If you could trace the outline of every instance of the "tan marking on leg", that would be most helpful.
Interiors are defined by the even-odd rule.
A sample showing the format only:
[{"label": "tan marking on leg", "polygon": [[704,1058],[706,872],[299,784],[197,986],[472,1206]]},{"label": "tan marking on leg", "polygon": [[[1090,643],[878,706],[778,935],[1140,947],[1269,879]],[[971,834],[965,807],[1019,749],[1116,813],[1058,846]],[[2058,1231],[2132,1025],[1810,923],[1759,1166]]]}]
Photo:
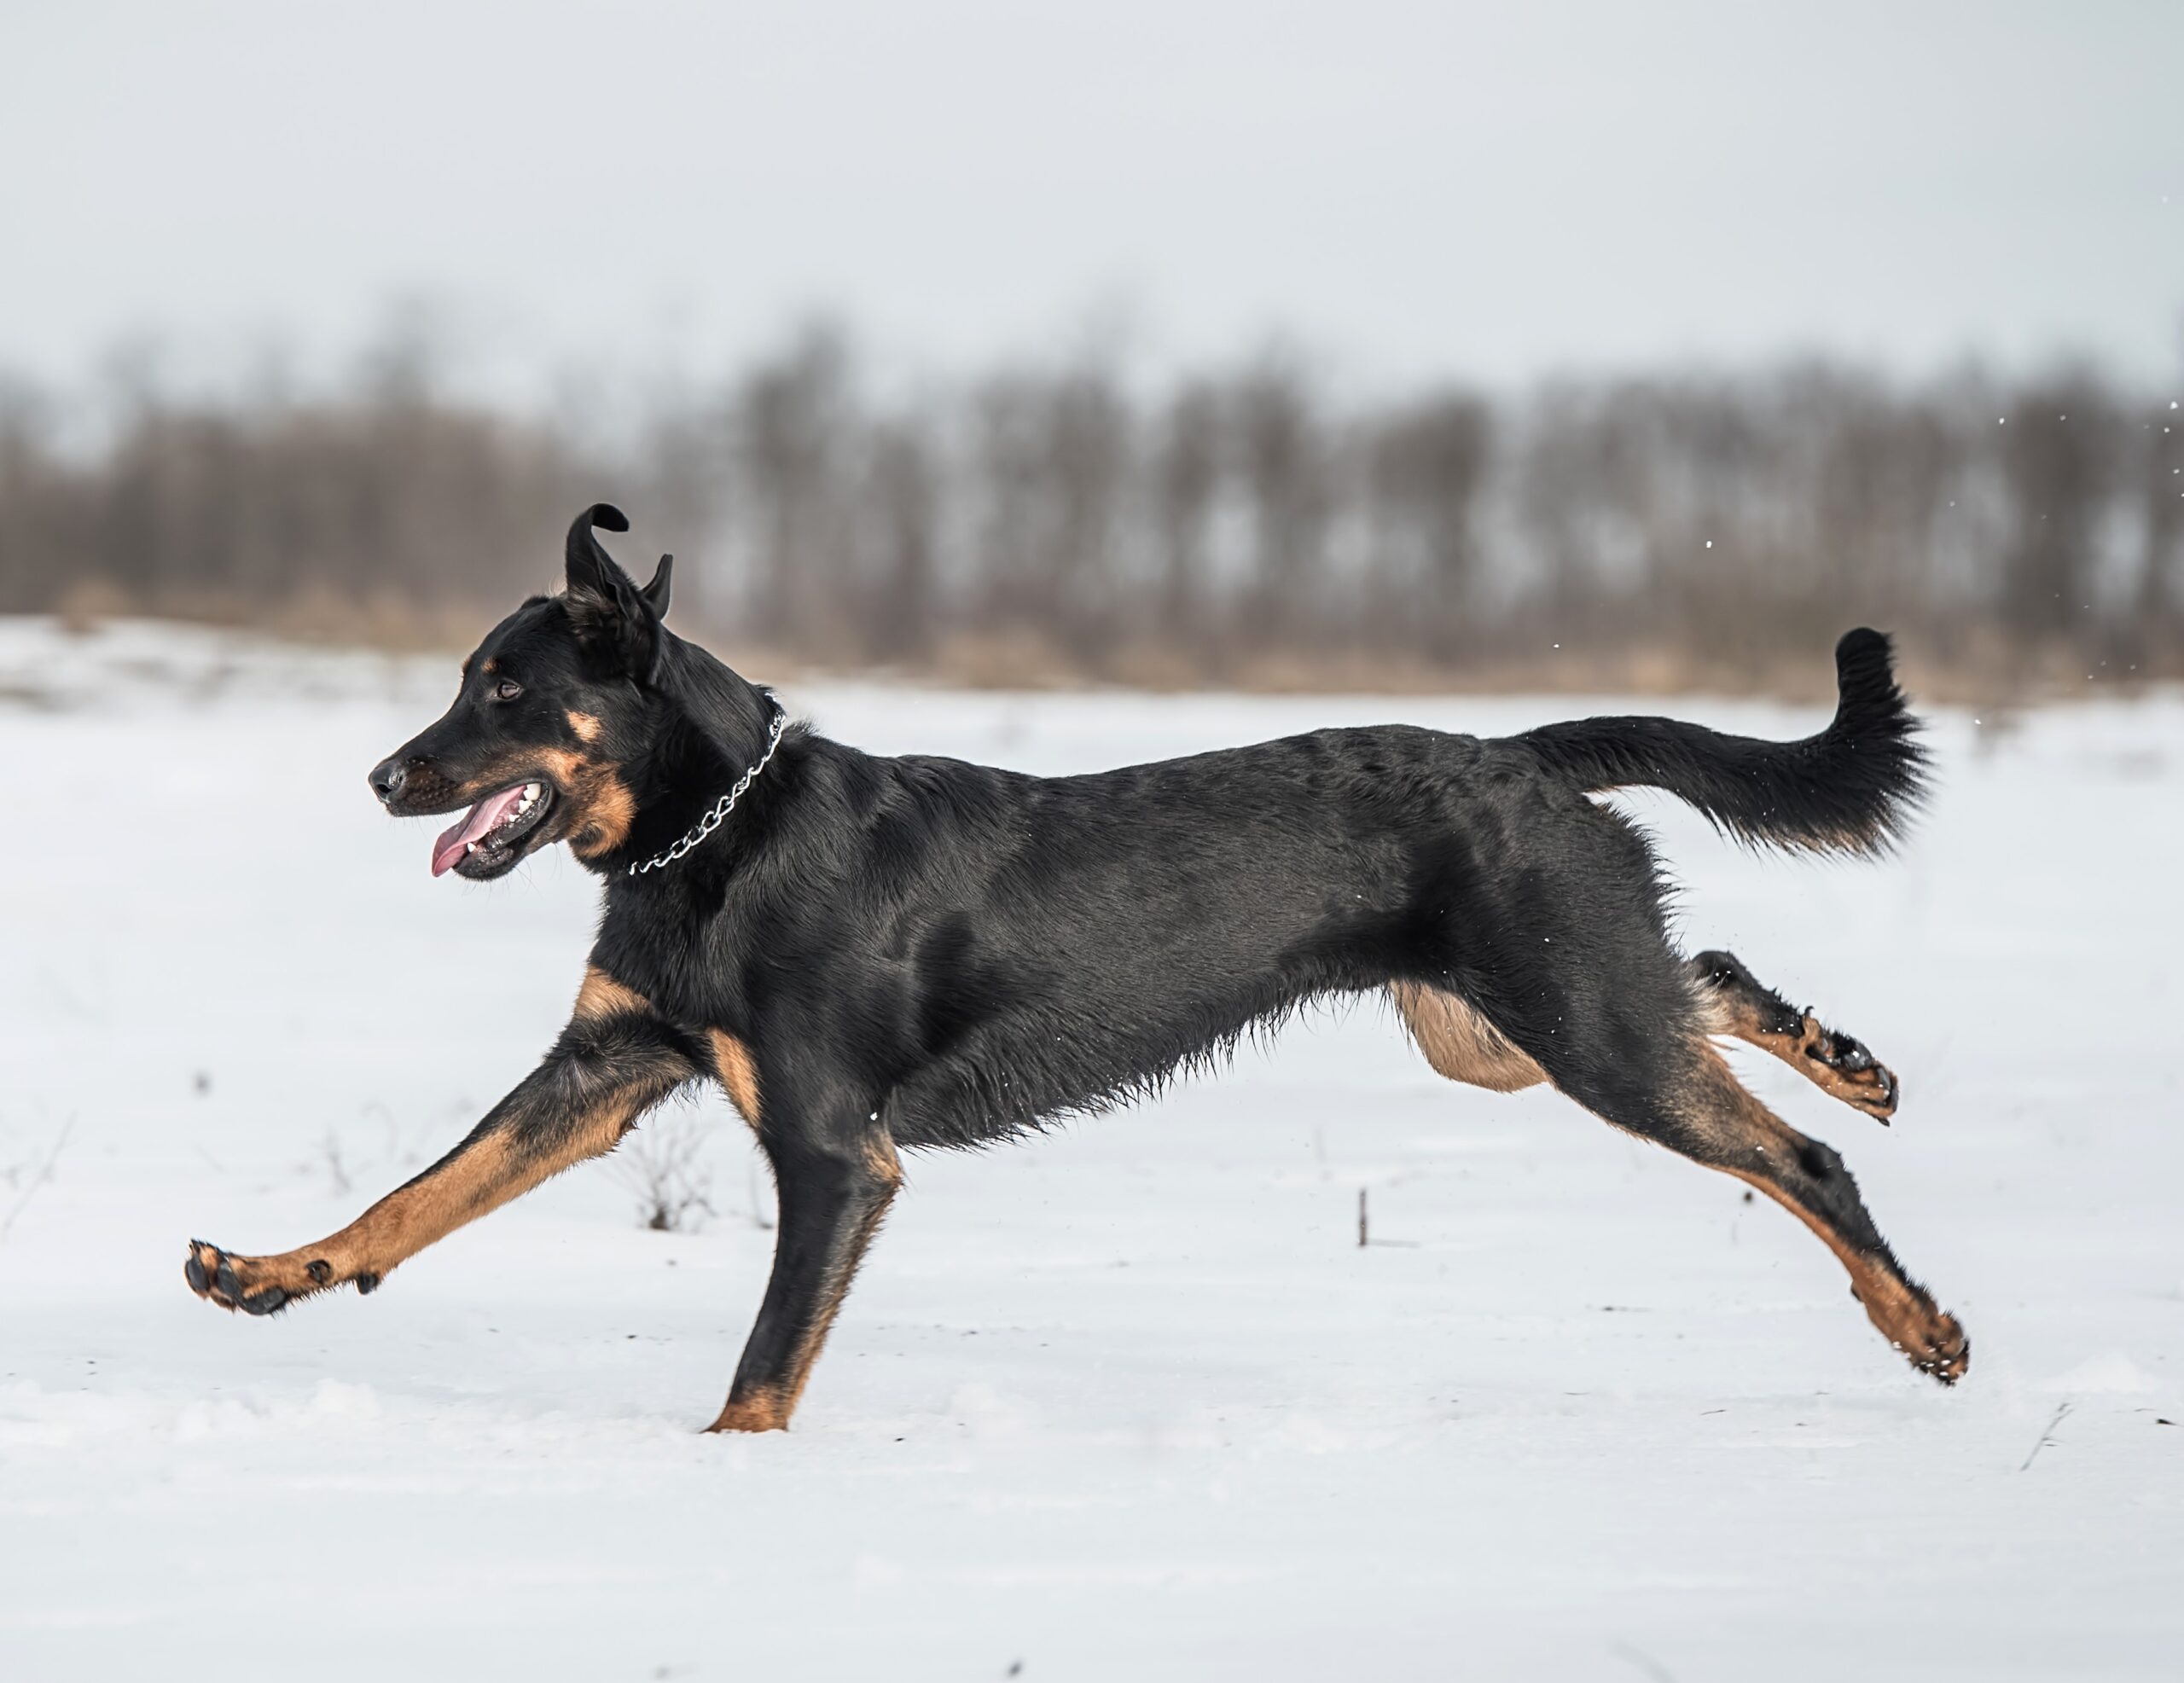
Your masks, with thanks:
[{"label": "tan marking on leg", "polygon": [[601,733],[602,723],[597,717],[572,710],[566,712],[567,722],[572,730],[580,740],[588,744],[595,742]]},{"label": "tan marking on leg", "polygon": [[793,1402],[785,1400],[779,1388],[765,1387],[744,1398],[728,1402],[713,1423],[705,1429],[709,1432],[758,1432],[787,1430]]},{"label": "tan marking on leg", "polygon": [[732,1396],[708,1431],[786,1430],[857,1270],[900,1187],[903,1177],[899,1159],[891,1140],[882,1133],[868,1137],[863,1146],[864,1161],[880,1184],[837,1255],[824,1280],[813,1320],[791,1355],[787,1373],[781,1383],[760,1388],[740,1400]]},{"label": "tan marking on leg", "polygon": [[[578,1114],[555,1131],[552,1149],[537,1152],[516,1151],[507,1127],[487,1135],[375,1204],[350,1225],[314,1245],[263,1258],[231,1256],[207,1245],[200,1251],[228,1263],[246,1297],[277,1285],[292,1299],[354,1280],[369,1291],[407,1258],[575,1164],[609,1152],[635,1123],[636,1116],[662,1095],[662,1087],[619,1094]],[[200,1293],[233,1308],[218,1291]]]},{"label": "tan marking on leg", "polygon": [[1951,1384],[1960,1378],[1968,1367],[1968,1343],[1959,1323],[1927,1297],[1865,1254],[1852,1250],[1830,1226],[1762,1174],[1730,1168],[1726,1171],[1756,1188],[1792,1213],[1828,1247],[1850,1275],[1852,1291],[1875,1328],[1917,1367]]},{"label": "tan marking on leg", "polygon": [[[1791,1066],[1832,1097],[1885,1121],[1895,1113],[1901,1089],[1891,1071],[1872,1058],[1861,1044],[1833,1033],[1807,1011],[1796,1031],[1787,1033],[1763,1029],[1754,1024],[1741,1024],[1730,1030],[1733,1036],[1766,1052]],[[1847,1042],[1864,1055],[1862,1067],[1850,1069],[1838,1066]]]},{"label": "tan marking on leg", "polygon": [[713,1053],[716,1073],[735,1109],[754,1133],[761,1127],[760,1093],[756,1063],[748,1048],[742,1041],[718,1029],[707,1031]]},{"label": "tan marking on leg", "polygon": [[1538,1064],[1511,1042],[1467,1001],[1454,994],[1414,983],[1397,982],[1388,989],[1413,1038],[1438,1074],[1498,1093],[1515,1092],[1545,1082],[1548,1077]]},{"label": "tan marking on leg", "polygon": [[574,1020],[585,1023],[609,1016],[649,1013],[649,1001],[595,966],[588,966],[572,1013]]},{"label": "tan marking on leg", "polygon": [[863,1146],[863,1158],[868,1170],[874,1178],[892,1189],[899,1188],[904,1180],[899,1157],[892,1138],[884,1132],[877,1132],[868,1136]]},{"label": "tan marking on leg", "polygon": [[[1740,1040],[1780,1059],[1833,1098],[1885,1123],[1896,1111],[1902,1088],[1894,1073],[1854,1037],[1830,1030],[1812,1013],[1787,1007],[1740,966],[1740,973],[1725,985],[1700,984],[1693,989],[1701,1022],[1709,1036]],[[1786,1028],[1771,1008],[1780,1004],[1799,1019],[1794,1028]]]},{"label": "tan marking on leg", "polygon": [[861,1217],[822,1286],[817,1313],[792,1359],[787,1378],[784,1418],[796,1407],[855,1276],[901,1184],[901,1168],[891,1140],[880,1135],[867,1143],[868,1160],[873,1162],[882,1184],[876,1198]]},{"label": "tan marking on leg", "polygon": [[1706,1046],[1701,1067],[1686,1100],[1686,1115],[1728,1159],[1713,1164],[1769,1197],[1795,1216],[1829,1248],[1849,1274],[1854,1294],[1877,1329],[1923,1371],[1952,1384],[1968,1367],[1968,1343],[1959,1323],[1888,1258],[1855,1245],[1826,1216],[1795,1195],[1787,1181],[1809,1177],[1799,1167],[1803,1150],[1816,1143],[1786,1124],[1739,1082],[1716,1052]]},{"label": "tan marking on leg", "polygon": [[783,1383],[764,1387],[740,1400],[732,1396],[708,1431],[785,1430],[801,1397],[864,1254],[879,1228],[896,1191],[891,1186],[858,1221],[839,1260],[825,1280],[812,1323],[793,1351]]}]

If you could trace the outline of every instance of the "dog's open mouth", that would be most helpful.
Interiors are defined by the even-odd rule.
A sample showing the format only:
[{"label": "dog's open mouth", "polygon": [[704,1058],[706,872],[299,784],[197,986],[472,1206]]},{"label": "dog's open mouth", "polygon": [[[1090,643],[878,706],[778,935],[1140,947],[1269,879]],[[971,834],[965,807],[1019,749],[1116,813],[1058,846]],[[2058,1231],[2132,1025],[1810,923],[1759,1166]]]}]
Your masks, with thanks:
[{"label": "dog's open mouth", "polygon": [[445,831],[434,844],[431,872],[436,878],[453,868],[467,877],[490,877],[513,865],[520,853],[523,841],[537,828],[553,804],[555,791],[550,782],[528,781],[507,787],[478,802],[460,821]]}]

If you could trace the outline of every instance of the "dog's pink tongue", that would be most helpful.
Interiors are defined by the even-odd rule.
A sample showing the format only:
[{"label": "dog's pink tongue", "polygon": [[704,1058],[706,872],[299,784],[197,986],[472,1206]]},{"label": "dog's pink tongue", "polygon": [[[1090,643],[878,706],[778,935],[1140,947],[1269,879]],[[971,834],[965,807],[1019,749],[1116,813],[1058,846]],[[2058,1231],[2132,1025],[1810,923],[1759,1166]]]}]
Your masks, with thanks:
[{"label": "dog's pink tongue", "polygon": [[509,813],[523,794],[523,786],[519,785],[479,802],[471,810],[465,820],[444,831],[435,844],[431,869],[435,879],[462,859],[470,844],[479,839]]}]

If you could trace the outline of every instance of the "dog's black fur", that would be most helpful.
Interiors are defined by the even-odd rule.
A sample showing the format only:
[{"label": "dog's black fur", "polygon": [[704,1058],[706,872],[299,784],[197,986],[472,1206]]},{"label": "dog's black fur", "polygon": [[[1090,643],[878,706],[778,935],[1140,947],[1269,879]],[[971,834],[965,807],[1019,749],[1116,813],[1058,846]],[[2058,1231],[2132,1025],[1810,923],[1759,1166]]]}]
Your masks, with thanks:
[{"label": "dog's black fur", "polygon": [[1726,954],[1687,961],[1671,946],[1654,858],[1638,829],[1590,796],[1629,784],[1668,788],[1742,839],[1806,850],[1874,852],[1896,839],[1920,798],[1924,760],[1882,635],[1853,630],[1838,645],[1839,710],[1826,731],[1792,745],[1735,738],[1664,718],[1592,719],[1487,740],[1400,725],[1333,731],[1095,775],[1048,780],[933,757],[874,757],[794,724],[717,832],[669,865],[631,873],[689,830],[768,747],[773,696],[665,628],[671,566],[641,589],[603,552],[592,529],[627,530],[619,510],[595,506],[571,530],[566,595],[526,602],[479,646],[450,712],[372,774],[390,813],[447,813],[526,780],[546,791],[531,810],[454,867],[483,879],[564,839],[605,879],[604,911],[578,1015],[539,1070],[448,1158],[322,1245],[261,1259],[192,1245],[190,1284],[221,1303],[260,1312],[349,1278],[367,1288],[415,1248],[617,1138],[645,1108],[691,1078],[721,1079],[755,1129],[777,1177],[781,1216],[773,1279],[719,1426],[784,1425],[844,1289],[899,1179],[895,1148],[982,1144],[1154,1088],[1180,1067],[1217,1059],[1249,1028],[1321,996],[1390,988],[1437,1068],[1493,1087],[1547,1081],[1612,1123],[1744,1177],[1798,1213],[1844,1259],[1873,1320],[1926,1370],[1952,1381],[1964,1368],[1963,1335],[1894,1262],[1833,1153],[1783,1127],[1734,1084],[1706,1036],[1741,1034],[1878,1116],[1894,1109],[1895,1081],[1856,1042],[1786,1007]]}]

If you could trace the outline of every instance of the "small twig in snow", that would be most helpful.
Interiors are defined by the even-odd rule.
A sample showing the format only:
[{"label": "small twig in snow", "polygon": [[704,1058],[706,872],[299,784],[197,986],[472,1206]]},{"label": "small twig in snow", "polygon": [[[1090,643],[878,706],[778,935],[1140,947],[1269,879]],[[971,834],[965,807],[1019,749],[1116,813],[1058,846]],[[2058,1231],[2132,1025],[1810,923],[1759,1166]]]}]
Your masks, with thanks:
[{"label": "small twig in snow", "polygon": [[663,1116],[614,1159],[618,1175],[638,1198],[638,1216],[642,1225],[653,1231],[679,1232],[696,1227],[698,1216],[716,1214],[709,1200],[712,1175],[700,1163],[705,1135],[687,1117]]},{"label": "small twig in snow", "polygon": [[2066,1400],[2059,1406],[2020,1466],[2020,1472],[2028,1470],[2041,1449],[2053,1442],[2053,1435],[2065,1416],[2071,1412],[2072,1404]]},{"label": "small twig in snow", "polygon": [[348,1193],[351,1187],[351,1182],[343,1161],[341,1140],[335,1130],[329,1127],[322,1143],[322,1150],[334,1192],[338,1195]]},{"label": "small twig in snow", "polygon": [[1657,1683],[1676,1683],[1674,1674],[1664,1665],[1632,1645],[1619,1640],[1611,1644],[1612,1651],[1641,1669]]},{"label": "small twig in snow", "polygon": [[3,1219],[0,1219],[0,1243],[4,1243],[16,1220],[38,1190],[54,1178],[54,1171],[61,1151],[67,1140],[76,1118],[73,1114],[62,1126],[44,1162],[32,1171],[22,1193]]}]

